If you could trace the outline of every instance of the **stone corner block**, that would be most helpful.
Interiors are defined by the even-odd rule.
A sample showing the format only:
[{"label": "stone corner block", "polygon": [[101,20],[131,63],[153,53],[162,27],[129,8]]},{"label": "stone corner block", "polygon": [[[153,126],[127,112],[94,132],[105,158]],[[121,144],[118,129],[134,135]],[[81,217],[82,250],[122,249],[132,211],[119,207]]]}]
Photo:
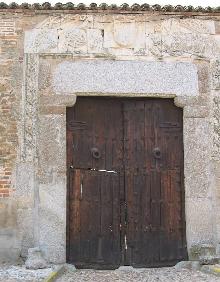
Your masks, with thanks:
[{"label": "stone corner block", "polygon": [[67,94],[45,96],[41,96],[39,102],[41,106],[48,106],[46,105],[55,106],[67,106],[69,107],[74,105],[76,101],[76,96],[75,94],[71,94],[65,93]]},{"label": "stone corner block", "polygon": [[36,248],[32,248],[28,249],[28,257],[25,263],[26,268],[29,269],[40,269],[47,268],[47,263],[43,257],[42,255],[39,247],[34,247]]}]

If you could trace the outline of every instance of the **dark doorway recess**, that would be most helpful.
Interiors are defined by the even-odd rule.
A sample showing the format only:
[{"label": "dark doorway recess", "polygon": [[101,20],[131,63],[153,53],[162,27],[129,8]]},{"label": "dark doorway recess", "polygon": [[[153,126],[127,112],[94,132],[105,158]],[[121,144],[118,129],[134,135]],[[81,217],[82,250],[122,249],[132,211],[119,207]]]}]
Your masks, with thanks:
[{"label": "dark doorway recess", "polygon": [[154,267],[174,265],[179,261],[187,259],[185,232],[183,157],[183,130],[182,109],[176,107],[171,99],[151,99],[78,97],[75,107],[67,109],[67,171],[68,175],[67,212],[67,261],[79,268],[113,269],[123,265],[130,265],[136,267]]}]

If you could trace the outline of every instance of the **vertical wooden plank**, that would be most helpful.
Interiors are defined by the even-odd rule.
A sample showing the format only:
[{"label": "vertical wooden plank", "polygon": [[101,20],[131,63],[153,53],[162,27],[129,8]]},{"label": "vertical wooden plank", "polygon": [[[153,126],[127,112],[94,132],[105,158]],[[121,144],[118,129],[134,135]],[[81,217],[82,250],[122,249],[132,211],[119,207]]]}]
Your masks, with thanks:
[{"label": "vertical wooden plank", "polygon": [[127,229],[128,249],[126,253],[128,263],[134,266],[149,266],[172,265],[181,259],[186,259],[185,238],[184,213],[184,203],[183,199],[184,191],[183,181],[181,180],[183,168],[182,114],[182,110],[174,106],[173,100],[169,99],[138,99],[134,101],[130,100],[125,102],[124,122],[125,128],[125,181],[128,221]]},{"label": "vertical wooden plank", "polygon": [[81,230],[80,209],[80,192],[81,178],[81,174],[80,170],[73,170],[70,176],[72,181],[69,183],[73,183],[71,188],[75,187],[73,188],[75,189],[70,189],[69,196],[70,205],[69,206],[69,216],[70,214],[69,223],[69,259],[71,262],[74,260],[74,256],[79,257],[80,255],[80,234]]}]

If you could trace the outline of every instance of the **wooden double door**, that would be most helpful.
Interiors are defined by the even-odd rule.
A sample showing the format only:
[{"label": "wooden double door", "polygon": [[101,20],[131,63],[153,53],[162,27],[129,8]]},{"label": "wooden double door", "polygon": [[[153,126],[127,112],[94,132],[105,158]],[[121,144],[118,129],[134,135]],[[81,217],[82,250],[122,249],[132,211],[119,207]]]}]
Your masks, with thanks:
[{"label": "wooden double door", "polygon": [[116,268],[122,265],[131,265],[135,267],[152,267],[173,265],[179,261],[187,258],[185,231],[183,169],[183,144],[182,109],[176,107],[171,99],[135,99],[78,97],[75,107],[67,109],[67,165],[68,169],[67,222],[67,261],[79,268],[94,268],[107,269]]}]

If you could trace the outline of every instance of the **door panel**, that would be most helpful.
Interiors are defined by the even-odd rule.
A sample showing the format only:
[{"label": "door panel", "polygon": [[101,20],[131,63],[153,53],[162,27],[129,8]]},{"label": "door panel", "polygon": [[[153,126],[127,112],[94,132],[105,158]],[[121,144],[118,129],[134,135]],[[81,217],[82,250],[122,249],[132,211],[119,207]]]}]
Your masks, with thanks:
[{"label": "door panel", "polygon": [[124,125],[125,143],[125,190],[127,211],[126,224],[127,248],[126,253],[126,264],[138,267],[167,265],[172,264],[186,257],[185,245],[184,229],[183,191],[182,179],[183,161],[182,124],[182,111],[175,106],[171,100],[165,100],[151,99],[149,100],[138,100],[134,101],[130,100],[124,102],[124,113],[125,121]]},{"label": "door panel", "polygon": [[68,260],[76,266],[81,268],[86,267],[95,267],[93,268],[103,267],[114,268],[119,266],[121,258],[120,239],[120,201],[119,203],[120,192],[118,188],[120,187],[120,176],[116,173],[101,172],[88,170],[76,169],[72,171],[71,176],[70,185],[75,188],[70,190],[69,196],[70,204],[69,208],[70,212],[69,227],[69,256]]},{"label": "door panel", "polygon": [[121,104],[111,99],[96,99],[83,97],[77,99],[76,107],[67,109],[67,146],[68,150],[67,163],[69,174],[69,206],[67,236],[68,243],[67,250],[67,260],[79,267],[110,268],[115,268],[119,266],[121,261],[120,235],[121,209],[121,198],[123,193],[120,191],[124,189],[123,165],[123,132]]},{"label": "door panel", "polygon": [[77,102],[75,107],[67,109],[67,129],[70,135],[69,139],[71,144],[69,144],[72,152],[70,152],[71,156],[68,155],[68,160],[74,168],[93,169],[117,170],[117,171],[123,167],[123,125],[121,104],[112,99],[104,99],[86,98],[77,98]]},{"label": "door panel", "polygon": [[171,99],[156,99],[86,98],[78,98],[75,107],[67,109],[67,153],[68,179],[67,238],[67,260],[78,267],[109,268],[115,268],[121,265],[131,265],[135,267],[150,267],[172,265],[179,261],[187,258],[185,232],[185,224],[183,170],[183,137],[182,110],[176,107]]}]

